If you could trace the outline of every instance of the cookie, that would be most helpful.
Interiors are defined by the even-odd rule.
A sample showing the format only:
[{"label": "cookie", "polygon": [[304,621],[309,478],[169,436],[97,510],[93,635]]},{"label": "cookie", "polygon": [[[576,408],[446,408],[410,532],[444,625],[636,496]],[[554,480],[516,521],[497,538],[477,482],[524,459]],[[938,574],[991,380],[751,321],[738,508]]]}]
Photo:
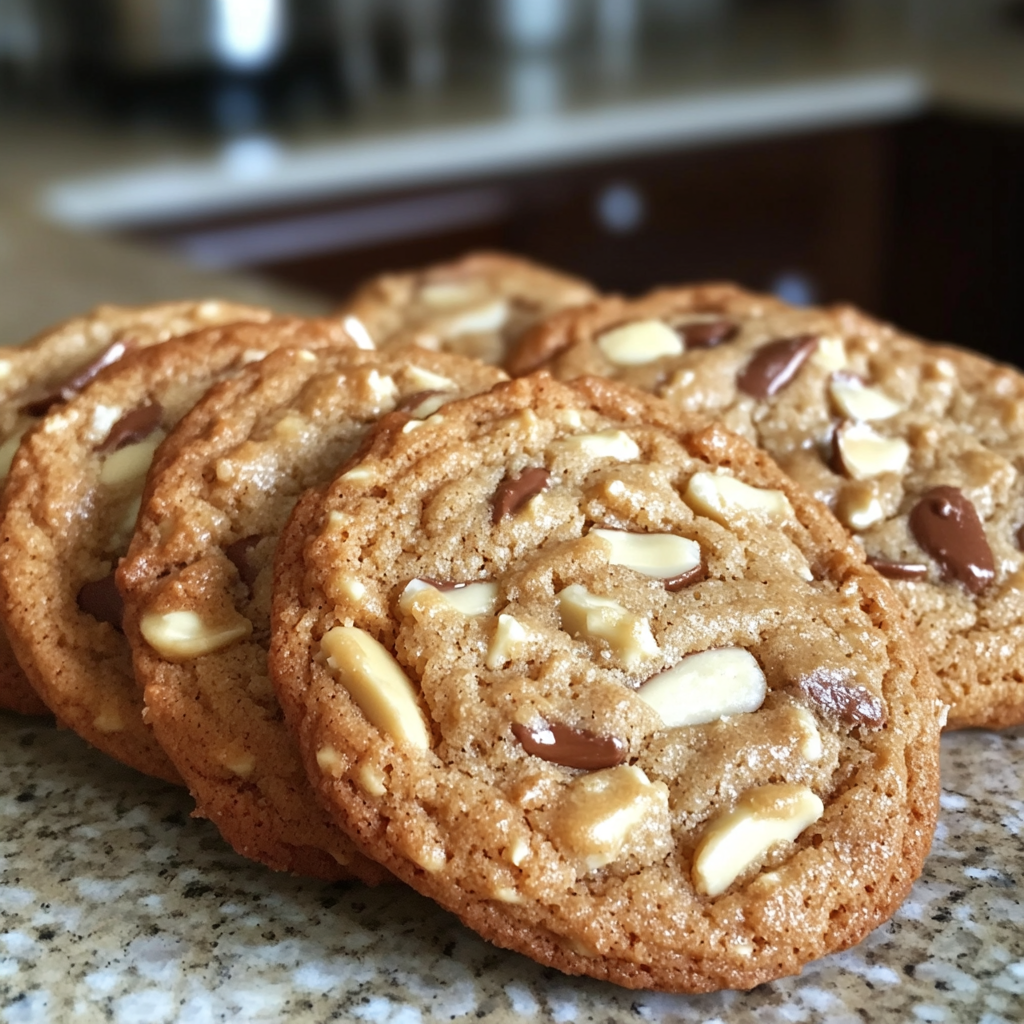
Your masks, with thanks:
[{"label": "cookie", "polygon": [[332,878],[346,870],[371,883],[391,876],[360,854],[320,808],[306,780],[295,742],[284,725],[267,669],[272,563],[277,538],[302,490],[328,481],[339,464],[353,454],[369,426],[385,414],[413,429],[448,398],[483,390],[506,377],[501,371],[461,358],[411,347],[380,353],[347,350],[283,349],[212,389],[165,440],[153,464],[132,544],[116,575],[125,603],[124,629],[133,649],[136,678],[144,684],[148,723],[190,788],[200,813],[211,819],[238,852],[273,868]]},{"label": "cookie", "polygon": [[378,348],[411,343],[475,358],[499,366],[523,332],[553,312],[590,301],[597,295],[586,282],[513,256],[482,252],[410,273],[381,275],[360,287],[339,314],[356,318]]},{"label": "cookie", "polygon": [[565,385],[537,375],[451,405],[412,433],[381,430],[361,461],[300,501],[278,547],[270,661],[276,687],[320,797],[368,854],[492,941],[557,968],[637,987],[690,991],[752,987],[857,941],[894,911],[921,868],[937,814],[939,709],[934,680],[897,599],[831,516],[750,445],[719,426],[681,417],[651,397],[596,378]]},{"label": "cookie", "polygon": [[524,341],[513,362],[519,372],[542,364],[562,379],[596,372],[650,391],[681,409],[707,412],[767,451],[791,477],[832,508],[908,608],[940,680],[940,697],[951,706],[948,727],[1002,727],[1024,722],[1024,375],[973,353],[915,340],[848,307],[799,309],[725,285],[661,291],[634,302],[610,298],[576,314],[559,315]]},{"label": "cookie", "polygon": [[[5,478],[21,437],[51,407],[72,397],[104,366],[116,360],[124,351],[153,344],[209,326],[243,320],[252,321],[269,319],[271,313],[267,310],[216,300],[172,302],[139,307],[100,306],[88,314],[56,325],[21,346],[0,348],[0,482]],[[46,714],[48,709],[30,685],[11,648],[5,633],[0,629],[0,707],[26,714]]]},{"label": "cookie", "polygon": [[211,385],[284,344],[320,347],[346,338],[337,324],[284,320],[213,328],[124,355],[115,365],[106,368],[72,400],[51,412],[23,438],[9,472],[3,498],[0,555],[0,611],[11,645],[33,688],[60,720],[102,751],[144,772],[177,782],[179,776],[142,721],[142,694],[133,680],[129,647],[120,629],[120,609],[112,574],[130,539],[146,473],[157,443]]}]

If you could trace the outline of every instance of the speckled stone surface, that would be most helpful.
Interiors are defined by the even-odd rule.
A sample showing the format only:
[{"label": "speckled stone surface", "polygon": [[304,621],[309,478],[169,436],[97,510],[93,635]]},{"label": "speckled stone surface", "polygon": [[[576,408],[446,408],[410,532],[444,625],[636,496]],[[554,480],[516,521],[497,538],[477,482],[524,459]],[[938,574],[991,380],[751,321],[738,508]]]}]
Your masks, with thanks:
[{"label": "speckled stone surface", "polygon": [[812,964],[803,975],[744,992],[691,997],[630,992],[605,983],[562,977],[517,955],[494,949],[403,886],[324,885],[269,872],[232,854],[207,822],[191,820],[188,795],[107,760],[72,735],[41,722],[0,714],[0,1020],[11,1023],[109,1021],[137,1024],[353,1020],[389,1024],[459,1020],[573,1022],[659,1021],[710,1024],[795,1024],[909,1021],[1019,1024],[1024,1011],[1024,728],[996,735],[977,732],[950,734],[943,738],[943,806],[938,834],[923,876],[896,917],[855,949]]}]

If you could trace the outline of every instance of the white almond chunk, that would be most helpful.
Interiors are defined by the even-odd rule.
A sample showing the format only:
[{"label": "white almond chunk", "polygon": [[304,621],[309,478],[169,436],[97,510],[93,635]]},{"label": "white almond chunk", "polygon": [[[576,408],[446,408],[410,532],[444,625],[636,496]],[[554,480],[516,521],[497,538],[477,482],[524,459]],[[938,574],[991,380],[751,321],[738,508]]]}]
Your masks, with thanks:
[{"label": "white almond chunk", "polygon": [[839,371],[845,368],[847,364],[847,357],[843,338],[826,336],[819,339],[817,347],[810,357],[810,362],[818,367],[827,371]]},{"label": "white almond chunk", "polygon": [[129,544],[136,525],[142,502],[142,497],[140,493],[127,502],[115,527],[110,536],[109,541],[110,548],[115,551],[126,551]]},{"label": "white almond chunk", "polygon": [[6,439],[0,447],[0,480],[4,479],[8,475],[15,455],[28,425],[26,424]]},{"label": "white almond chunk", "polygon": [[506,852],[507,858],[514,866],[519,867],[526,861],[530,854],[530,847],[528,842],[521,837],[514,840],[512,844]]},{"label": "white almond chunk", "polygon": [[129,445],[107,456],[102,465],[100,472],[100,483],[107,485],[114,485],[144,477],[148,471],[156,450],[163,438],[162,432],[158,432],[138,443]]},{"label": "white almond chunk", "polygon": [[787,497],[782,491],[751,486],[733,477],[706,472],[698,472],[691,477],[683,494],[683,500],[696,512],[727,526],[739,515],[753,514],[775,520],[794,518],[794,511]]},{"label": "white almond chunk", "polygon": [[573,584],[558,593],[556,599],[563,629],[571,634],[605,641],[629,670],[656,656],[660,653],[647,619],[634,614],[612,599],[592,594],[579,584]]},{"label": "white almond chunk", "polygon": [[251,634],[253,625],[249,619],[237,613],[232,620],[214,625],[206,623],[193,611],[174,611],[165,613],[150,613],[143,616],[140,623],[140,630],[146,642],[164,658],[171,661],[187,660],[220,650]]},{"label": "white almond chunk", "polygon": [[351,315],[345,317],[342,322],[343,328],[356,344],[357,348],[364,350],[374,350],[376,347],[374,342],[365,325],[357,318]]},{"label": "white almond chunk", "polygon": [[640,767],[633,765],[622,765],[578,777],[567,787],[554,819],[552,836],[559,845],[583,860],[588,870],[600,868],[616,860],[634,829],[647,819],[664,815],[668,808],[668,791],[664,783],[652,783]]},{"label": "white almond chunk", "polygon": [[415,598],[420,595],[426,593],[466,616],[489,615],[493,614],[498,598],[498,587],[496,583],[486,581],[468,584],[454,589],[441,589],[422,579],[412,579],[404,589],[399,599],[399,609],[407,615],[412,611],[412,605]]},{"label": "white almond chunk", "polygon": [[814,715],[803,707],[793,706],[794,731],[798,738],[798,749],[802,757],[810,763],[817,763],[823,755],[823,742]]},{"label": "white almond chunk", "polygon": [[402,434],[408,434],[425,425],[425,420],[412,419],[403,425],[402,430]]},{"label": "white almond chunk", "polygon": [[429,873],[437,873],[443,870],[447,864],[447,857],[443,848],[436,846],[421,847],[411,853],[411,857],[418,866]]},{"label": "white almond chunk", "polygon": [[844,486],[837,501],[836,515],[847,528],[854,531],[864,531],[887,518],[882,503],[872,486],[861,482],[850,486]]},{"label": "white almond chunk", "polygon": [[368,482],[374,478],[375,474],[371,468],[360,463],[341,475],[339,479],[347,482],[356,483]]},{"label": "white almond chunk", "polygon": [[761,858],[775,843],[793,841],[809,826],[819,819],[825,810],[821,799],[806,786],[791,784],[774,784],[747,791],[740,798],[735,808],[712,819],[695,852],[693,866],[694,883],[698,892],[710,896],[720,895],[751,865]]},{"label": "white almond chunk", "polygon": [[621,430],[611,429],[600,432],[572,435],[555,443],[570,450],[592,458],[612,458],[622,462],[632,461],[640,456],[640,449],[630,436]]},{"label": "white almond chunk", "polygon": [[265,351],[257,349],[246,349],[242,354],[241,362],[246,365],[261,361],[268,355]]},{"label": "white almond chunk", "polygon": [[217,460],[215,467],[215,472],[217,480],[223,483],[227,483],[233,480],[236,475],[236,467],[230,459],[222,458]]},{"label": "white almond chunk", "polygon": [[609,361],[620,366],[633,366],[642,365],[663,357],[680,355],[684,350],[683,340],[677,332],[660,320],[651,319],[636,321],[607,331],[598,337],[597,346]]},{"label": "white almond chunk", "polygon": [[487,304],[454,316],[447,324],[443,332],[450,337],[456,337],[464,335],[499,331],[507,322],[509,315],[509,307],[505,299],[499,298]]},{"label": "white almond chunk", "polygon": [[12,363],[8,360],[0,360],[0,380],[6,379],[11,373],[13,369]]},{"label": "white almond chunk", "polygon": [[221,752],[219,759],[220,763],[229,771],[240,778],[249,778],[256,767],[256,758],[251,752],[240,748],[231,748]]},{"label": "white almond chunk", "polygon": [[419,420],[423,420],[429,417],[435,413],[454,396],[450,393],[444,393],[431,395],[425,398],[409,411],[409,415],[414,419]]},{"label": "white almond chunk", "polygon": [[516,905],[526,903],[525,899],[514,889],[510,887],[498,887],[493,890],[492,898],[500,902]]},{"label": "white almond chunk", "polygon": [[321,640],[321,649],[337,679],[344,686],[370,723],[398,742],[421,749],[430,749],[430,734],[413,685],[391,653],[367,632],[357,627],[337,626],[328,631]]},{"label": "white almond chunk", "polygon": [[910,448],[907,442],[900,438],[886,438],[878,434],[869,425],[861,423],[845,424],[837,430],[835,441],[845,470],[854,480],[865,480],[886,473],[901,473],[905,467],[910,455]]},{"label": "white almond chunk", "polygon": [[371,395],[379,402],[395,399],[398,393],[398,389],[393,378],[387,375],[382,375],[374,368],[367,374],[366,383]]},{"label": "white almond chunk", "polygon": [[289,412],[280,419],[275,425],[272,432],[277,436],[284,439],[293,439],[299,437],[307,426],[306,420],[300,415],[293,412]]},{"label": "white almond chunk", "polygon": [[501,668],[515,657],[517,651],[528,638],[528,632],[519,621],[509,614],[503,614],[498,617],[498,624],[487,653],[485,664],[489,670],[495,671]]},{"label": "white almond chunk", "polygon": [[363,764],[358,770],[357,776],[359,785],[368,796],[375,797],[382,797],[387,791],[387,777],[375,765]]},{"label": "white almond chunk", "polygon": [[565,427],[574,430],[579,429],[582,425],[582,418],[576,410],[572,409],[562,409],[556,411],[555,416],[556,422]]},{"label": "white almond chunk", "polygon": [[104,734],[111,734],[124,731],[125,723],[118,705],[112,703],[103,707],[99,713],[94,717],[93,726],[100,732]]},{"label": "white almond chunk", "polygon": [[688,655],[675,665],[644,683],[636,695],[658,713],[667,728],[708,723],[730,715],[753,712],[760,708],[766,696],[767,688],[765,677],[757,661],[749,651],[739,647],[728,647]]},{"label": "white almond chunk", "polygon": [[440,281],[423,284],[419,290],[419,298],[426,305],[436,309],[448,309],[478,301],[486,295],[487,287],[484,281],[474,278],[462,280]]},{"label": "white almond chunk", "polygon": [[867,386],[860,378],[845,374],[836,374],[829,383],[830,395],[836,406],[843,415],[857,421],[876,421],[889,418],[903,411],[905,406],[891,398],[876,388]]},{"label": "white almond chunk", "polygon": [[609,563],[613,565],[622,565],[654,578],[667,579],[681,575],[700,566],[702,557],[699,542],[672,534],[641,534],[596,528],[590,531],[589,536],[597,537],[609,544],[611,548]]},{"label": "white almond chunk", "polygon": [[402,371],[412,387],[420,391],[451,391],[456,390],[455,382],[441,375],[432,372],[414,364],[408,364]]},{"label": "white almond chunk", "polygon": [[113,407],[100,404],[94,408],[92,418],[92,431],[94,438],[98,440],[108,436],[111,429],[121,418],[123,411],[120,407]]},{"label": "white almond chunk", "polygon": [[348,600],[355,604],[361,604],[367,592],[367,587],[359,580],[338,570],[330,578],[329,589],[331,598],[335,600]]}]

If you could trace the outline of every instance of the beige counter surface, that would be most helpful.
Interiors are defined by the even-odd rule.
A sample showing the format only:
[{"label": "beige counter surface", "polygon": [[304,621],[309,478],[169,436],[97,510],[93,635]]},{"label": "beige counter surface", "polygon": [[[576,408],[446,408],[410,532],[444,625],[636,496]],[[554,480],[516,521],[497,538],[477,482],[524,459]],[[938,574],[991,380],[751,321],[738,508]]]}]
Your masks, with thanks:
[{"label": "beige counter surface", "polygon": [[452,917],[402,886],[329,885],[273,873],[234,856],[209,823],[191,819],[188,794],[125,769],[42,721],[0,714],[0,1020],[14,1024],[114,1021],[118,1024],[364,1021],[374,1024],[430,1024],[443,1021],[666,1022],[701,1024],[857,1024],[861,1022],[947,1022],[951,1024],[1017,1024],[1024,1019],[1024,790],[1024,731],[948,734],[943,741],[943,793],[939,831],[922,877],[897,915],[855,948],[808,966],[802,976],[760,986],[751,992],[690,997],[627,991],[605,983],[566,977],[483,942]]}]

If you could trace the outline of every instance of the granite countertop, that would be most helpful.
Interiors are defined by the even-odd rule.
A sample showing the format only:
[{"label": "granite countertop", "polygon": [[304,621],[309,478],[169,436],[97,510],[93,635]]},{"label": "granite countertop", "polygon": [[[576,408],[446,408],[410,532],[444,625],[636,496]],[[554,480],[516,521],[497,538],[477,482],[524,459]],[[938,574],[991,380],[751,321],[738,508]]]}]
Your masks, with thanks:
[{"label": "granite countertop", "polygon": [[1024,1017],[1024,784],[1024,731],[947,733],[942,742],[942,813],[931,855],[909,898],[893,917],[857,947],[809,965],[801,975],[752,990],[693,997],[635,992],[587,979],[569,978],[485,943],[452,917],[404,887],[320,883],[270,872],[233,854],[208,822],[191,819],[187,793],[122,767],[48,723],[0,713],[0,1019],[6,1023],[114,1021],[125,1024],[357,1020],[380,1024],[423,1024],[451,1020],[575,1022],[666,1021],[698,1024],[853,1024],[902,1021],[957,1024],[1018,1024]]}]

